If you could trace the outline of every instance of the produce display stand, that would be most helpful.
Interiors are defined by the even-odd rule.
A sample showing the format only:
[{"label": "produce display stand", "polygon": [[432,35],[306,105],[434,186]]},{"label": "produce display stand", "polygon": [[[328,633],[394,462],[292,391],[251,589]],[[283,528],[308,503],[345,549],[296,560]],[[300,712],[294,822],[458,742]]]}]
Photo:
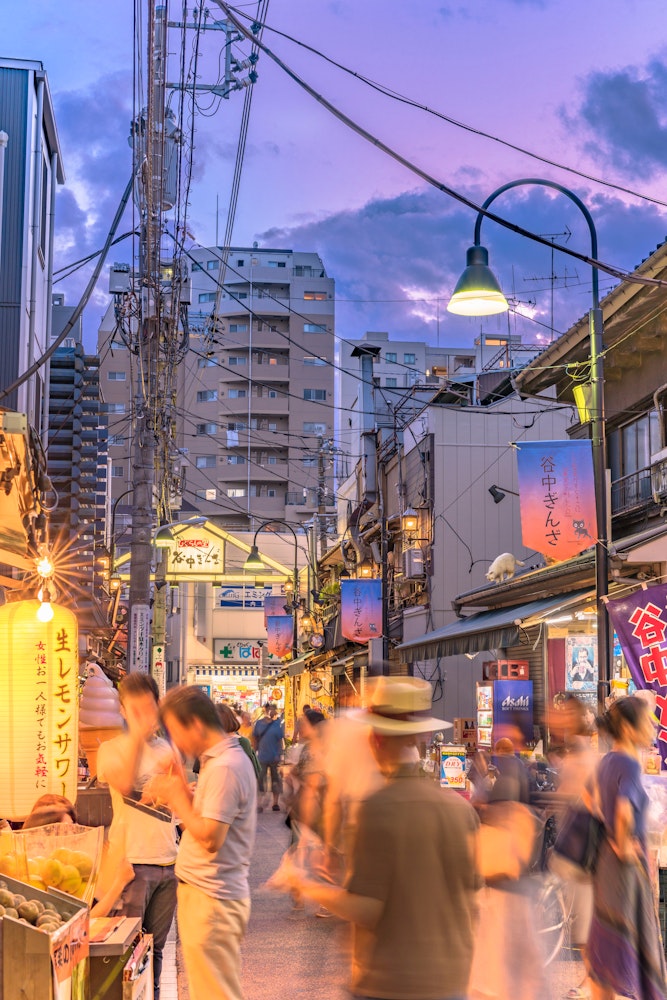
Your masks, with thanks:
[{"label": "produce display stand", "polygon": [[90,1000],[153,1000],[153,936],[141,933],[141,922],[139,918],[117,917],[113,918],[96,918],[90,921]]},{"label": "produce display stand", "polygon": [[47,933],[7,915],[0,920],[0,953],[2,960],[0,1000],[87,1000],[86,961],[89,953],[89,910],[85,903],[71,896],[52,889],[47,892],[6,876],[2,877],[10,892],[23,894],[28,899],[54,904],[65,922],[54,933]]}]

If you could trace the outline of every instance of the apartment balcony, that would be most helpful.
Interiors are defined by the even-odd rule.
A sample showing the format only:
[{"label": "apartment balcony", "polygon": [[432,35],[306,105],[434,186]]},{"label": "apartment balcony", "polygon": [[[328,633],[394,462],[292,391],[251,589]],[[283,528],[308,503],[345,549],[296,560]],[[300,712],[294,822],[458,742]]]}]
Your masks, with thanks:
[{"label": "apartment balcony", "polygon": [[[273,430],[268,426],[275,421],[263,418],[254,421],[250,431],[246,430],[235,431],[231,430],[222,430],[220,434],[222,446],[230,449],[247,451],[248,443],[254,451],[259,445],[264,444],[266,449],[288,449],[290,442],[287,426]],[[223,420],[227,422],[228,414]]]},{"label": "apartment balcony", "polygon": [[[296,491],[288,491],[286,495],[285,502],[287,506],[300,506],[315,510],[319,505],[318,489],[314,488],[303,488]],[[327,493],[324,498],[324,507],[335,507],[335,497]]]},{"label": "apartment balcony", "polygon": [[263,414],[268,417],[277,416],[288,416],[290,407],[290,398],[287,394],[279,393],[273,397],[267,393],[263,393],[262,396],[253,396],[251,400],[251,412],[255,415]]},{"label": "apartment balcony", "polygon": [[618,518],[628,515],[645,513],[652,507],[661,506],[667,506],[667,458],[662,458],[660,461],[614,481],[611,485],[611,509],[612,517]]}]

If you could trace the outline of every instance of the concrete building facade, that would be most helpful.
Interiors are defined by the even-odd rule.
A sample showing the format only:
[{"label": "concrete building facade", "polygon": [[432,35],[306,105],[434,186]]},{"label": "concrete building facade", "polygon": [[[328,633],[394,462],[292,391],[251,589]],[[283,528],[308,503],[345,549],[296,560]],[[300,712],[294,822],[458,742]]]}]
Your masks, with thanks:
[{"label": "concrete building facade", "polygon": [[[174,408],[175,477],[180,489],[182,510],[221,517],[234,528],[253,527],[272,517],[299,523],[307,521],[320,509],[334,511],[333,474],[324,458],[334,434],[334,285],[317,253],[251,248],[231,248],[223,281],[221,248],[200,248],[189,251],[192,289],[188,317],[189,348],[177,372],[177,390]],[[98,343],[102,389],[109,414],[109,463],[112,500],[132,486],[131,458],[133,381],[136,375],[131,330],[123,318],[122,297],[116,296],[100,327]]]}]

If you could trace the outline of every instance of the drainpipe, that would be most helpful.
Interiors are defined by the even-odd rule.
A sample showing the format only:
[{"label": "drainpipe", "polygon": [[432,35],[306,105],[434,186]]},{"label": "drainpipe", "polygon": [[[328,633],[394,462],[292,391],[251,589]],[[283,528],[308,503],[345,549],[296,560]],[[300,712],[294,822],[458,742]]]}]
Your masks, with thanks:
[{"label": "drainpipe", "polygon": [[8,142],[8,134],[0,129],[0,266],[2,262],[2,231],[3,209],[4,176],[5,166],[5,152]]},{"label": "drainpipe", "polygon": [[[39,244],[41,213],[42,179],[42,161],[41,144],[45,82],[43,77],[38,80],[34,135],[34,144],[32,162],[33,172],[33,186],[32,213],[30,229],[31,234],[32,260],[30,284],[28,347],[27,368],[31,367],[35,358],[35,343],[37,280],[39,264]],[[34,417],[36,375],[28,381],[26,390],[27,410],[29,422],[34,425]]]},{"label": "drainpipe", "polygon": [[[50,167],[50,180],[51,184],[50,191],[48,222],[49,237],[46,266],[47,270],[46,320],[45,329],[45,347],[49,347],[51,343],[52,331],[52,310],[54,246],[55,226],[55,203],[56,189],[57,153],[53,152],[51,156]],[[50,357],[44,367],[44,380],[41,433],[42,443],[45,453],[48,453],[48,440],[50,389]]]}]

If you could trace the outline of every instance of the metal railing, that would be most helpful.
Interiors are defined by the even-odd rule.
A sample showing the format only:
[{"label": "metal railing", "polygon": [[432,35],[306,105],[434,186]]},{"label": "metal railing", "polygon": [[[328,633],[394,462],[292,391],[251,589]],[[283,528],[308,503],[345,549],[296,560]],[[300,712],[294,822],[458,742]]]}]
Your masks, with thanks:
[{"label": "metal railing", "polygon": [[612,482],[611,487],[611,515],[619,515],[652,503],[654,498],[654,484],[662,482],[665,494],[667,498],[667,463],[663,462],[656,465],[643,468]]}]

